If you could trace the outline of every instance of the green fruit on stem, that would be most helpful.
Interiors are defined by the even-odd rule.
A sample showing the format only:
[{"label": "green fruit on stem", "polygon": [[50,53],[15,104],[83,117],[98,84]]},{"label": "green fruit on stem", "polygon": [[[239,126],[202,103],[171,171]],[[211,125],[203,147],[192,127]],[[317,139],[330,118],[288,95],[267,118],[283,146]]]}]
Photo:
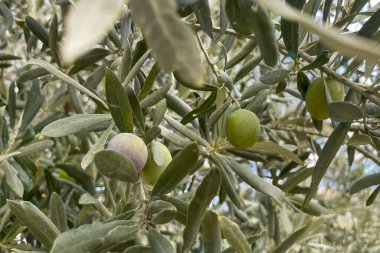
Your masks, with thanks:
[{"label": "green fruit on stem", "polygon": [[126,156],[132,161],[135,166],[137,173],[140,173],[143,168],[147,162],[148,152],[147,148],[143,140],[139,137],[133,134],[129,133],[120,133],[113,137],[109,142],[107,148],[113,150],[120,152]]},{"label": "green fruit on stem", "polygon": [[[323,78],[318,78],[311,83],[307,90],[305,100],[307,109],[313,118],[319,120],[324,120],[329,118],[328,104],[325,91],[325,87],[323,83]],[[331,96],[332,101],[343,101],[345,96],[344,89],[343,85],[335,79],[329,78],[325,78],[325,81]]]},{"label": "green fruit on stem", "polygon": [[230,114],[227,119],[226,126],[226,133],[228,141],[235,147],[241,149],[249,148],[254,145],[258,138],[260,134],[260,123],[255,113],[245,109],[238,109]]},{"label": "green fruit on stem", "polygon": [[[171,161],[172,159],[171,153],[169,151],[166,147],[166,146],[156,141],[152,141],[152,143],[148,145],[148,157],[147,162],[141,173],[141,176],[144,182],[145,183],[151,185],[155,185],[158,179]],[[154,148],[154,152],[156,156],[156,158],[154,155],[152,151]]]}]

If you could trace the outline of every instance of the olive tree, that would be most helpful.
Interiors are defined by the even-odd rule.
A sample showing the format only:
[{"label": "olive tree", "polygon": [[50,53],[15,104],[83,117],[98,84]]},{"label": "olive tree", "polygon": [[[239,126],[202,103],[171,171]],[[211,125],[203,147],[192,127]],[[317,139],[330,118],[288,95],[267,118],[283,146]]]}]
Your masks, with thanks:
[{"label": "olive tree", "polygon": [[380,82],[379,73],[380,5],[377,1],[265,0],[33,0],[5,0],[0,3],[0,137],[0,252],[49,252],[53,253],[92,252],[149,252],[160,253],[183,252],[355,252],[378,252],[380,245],[377,195],[380,190]]}]

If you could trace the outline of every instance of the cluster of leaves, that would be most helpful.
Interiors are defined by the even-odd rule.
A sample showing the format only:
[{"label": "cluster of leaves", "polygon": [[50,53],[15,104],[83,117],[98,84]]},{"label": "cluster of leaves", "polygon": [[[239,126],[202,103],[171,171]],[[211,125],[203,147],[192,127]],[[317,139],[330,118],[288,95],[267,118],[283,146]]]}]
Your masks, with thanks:
[{"label": "cluster of leaves", "polygon": [[[376,168],[380,163],[380,100],[378,71],[380,8],[362,0],[349,1],[293,0],[254,1],[242,0],[159,0],[81,0],[74,3],[68,0],[46,1],[16,1],[0,1],[1,24],[0,29],[1,106],[0,111],[0,179],[0,248],[2,252],[163,252],[285,252],[291,248],[306,252],[350,245],[353,240],[340,240],[334,210],[349,207],[350,194],[357,193],[367,197],[366,205],[373,205],[380,190],[380,175],[371,171],[364,176],[364,166]],[[165,144],[171,151],[173,159],[154,187],[143,185],[126,157],[104,150],[108,139],[120,132],[135,133],[148,144],[155,140]],[[324,122],[312,119],[305,108],[304,98],[311,81],[320,76],[333,77],[342,82],[346,89],[345,101],[328,103],[330,119]],[[224,128],[227,116],[238,108],[246,108],[258,116],[262,125],[260,139],[250,148],[242,150],[232,147],[226,140]],[[379,238],[368,237],[359,250],[378,251]],[[363,238],[369,231],[359,228],[359,235],[348,233],[352,237]],[[327,186],[318,197],[318,187],[322,181]],[[363,210],[353,214],[368,217]],[[375,217],[361,222],[378,222]],[[376,186],[369,197],[367,189]]]}]

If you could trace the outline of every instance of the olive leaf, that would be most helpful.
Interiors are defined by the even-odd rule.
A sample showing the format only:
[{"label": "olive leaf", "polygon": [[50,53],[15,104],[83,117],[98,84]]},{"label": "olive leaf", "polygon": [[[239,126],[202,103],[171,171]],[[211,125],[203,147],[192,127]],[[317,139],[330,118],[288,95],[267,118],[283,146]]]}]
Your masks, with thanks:
[{"label": "olive leaf", "polygon": [[141,29],[143,34],[147,41],[147,43],[153,50],[157,57],[160,65],[166,72],[175,71],[177,76],[182,80],[184,85],[194,89],[201,88],[203,84],[201,76],[202,68],[198,54],[195,38],[190,28],[180,21],[177,15],[174,1],[166,0],[160,2],[145,0],[130,0],[129,5],[134,19]]},{"label": "olive leaf", "polygon": [[201,225],[206,209],[209,205],[217,193],[221,184],[221,174],[217,168],[212,168],[199,186],[196,191],[193,198],[190,203],[187,213],[187,220],[185,228],[183,232],[184,243],[183,244],[182,252],[188,251],[191,247],[196,237],[198,231]]},{"label": "olive leaf", "polygon": [[96,165],[99,172],[110,178],[127,182],[134,183],[138,181],[138,176],[137,171],[133,162],[126,156],[119,152],[112,150],[103,150],[96,153],[94,157],[94,161]]},{"label": "olive leaf", "polygon": [[30,202],[24,201],[8,200],[8,206],[13,214],[26,225],[33,235],[42,243],[49,248],[52,248],[56,238],[59,236],[60,232],[57,227],[53,224],[51,220],[46,217],[39,209]]},{"label": "olive leaf", "polygon": [[199,150],[197,144],[191,143],[179,152],[173,159],[169,164],[163,173],[162,173],[152,191],[152,196],[159,194],[163,194],[168,193],[175,188],[180,181],[184,178],[195,165],[198,159],[199,155]]}]

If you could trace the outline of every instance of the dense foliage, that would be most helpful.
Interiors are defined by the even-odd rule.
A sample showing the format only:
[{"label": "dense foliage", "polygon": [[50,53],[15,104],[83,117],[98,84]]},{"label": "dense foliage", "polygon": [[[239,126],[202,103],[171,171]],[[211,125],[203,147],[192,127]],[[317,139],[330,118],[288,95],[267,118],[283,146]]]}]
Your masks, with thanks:
[{"label": "dense foliage", "polygon": [[380,251],[378,195],[380,188],[380,81],[379,74],[380,2],[365,0],[271,0],[55,0],[1,0],[0,8],[0,252],[49,252],[53,253],[98,252],[149,252],[160,253],[183,252],[376,252]]}]

